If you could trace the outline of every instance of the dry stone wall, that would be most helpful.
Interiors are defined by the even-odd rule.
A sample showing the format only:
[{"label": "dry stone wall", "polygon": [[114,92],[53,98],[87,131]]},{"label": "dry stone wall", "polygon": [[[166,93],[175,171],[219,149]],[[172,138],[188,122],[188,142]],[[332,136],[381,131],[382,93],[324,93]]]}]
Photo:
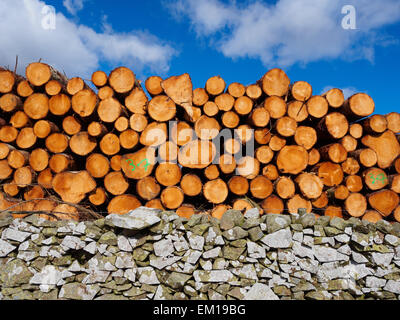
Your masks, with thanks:
[{"label": "dry stone wall", "polygon": [[20,219],[12,219],[8,213],[0,213],[0,299],[81,299],[85,300],[100,299],[155,299],[253,300],[300,299],[400,299],[400,224],[383,221],[373,224],[353,218],[346,221],[339,218],[320,217],[316,221],[314,215],[258,215],[258,210],[249,210],[244,216],[240,211],[230,210],[219,220],[203,215],[195,215],[189,220],[179,217],[174,213],[141,207],[125,215],[110,215],[101,220],[81,222],[67,221],[48,221],[33,215]]}]

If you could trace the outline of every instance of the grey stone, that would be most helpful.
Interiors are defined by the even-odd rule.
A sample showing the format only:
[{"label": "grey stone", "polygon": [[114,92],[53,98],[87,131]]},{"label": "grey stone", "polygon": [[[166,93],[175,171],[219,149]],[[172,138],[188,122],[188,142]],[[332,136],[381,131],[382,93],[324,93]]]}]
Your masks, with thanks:
[{"label": "grey stone", "polygon": [[30,279],[29,283],[32,284],[36,284],[40,285],[40,290],[43,292],[48,292],[52,289],[63,279],[63,275],[61,271],[60,271],[55,267],[51,265],[47,265],[40,271],[42,272],[37,273]]},{"label": "grey stone", "polygon": [[279,300],[279,297],[266,285],[261,283],[257,283],[252,286],[248,292],[244,294],[244,296],[243,300]]},{"label": "grey stone", "polygon": [[76,300],[92,300],[100,290],[100,287],[97,285],[87,285],[80,283],[68,283],[64,285],[63,285],[59,293],[59,298],[62,298]]},{"label": "grey stone", "polygon": [[193,274],[194,278],[196,282],[206,282],[204,283],[212,282],[228,282],[232,281],[234,276],[233,275],[229,270],[217,270],[207,271],[199,270],[195,270]]},{"label": "grey stone", "polygon": [[69,249],[77,250],[81,249],[85,247],[85,242],[81,240],[81,239],[75,236],[65,236],[61,244],[64,248],[65,247],[64,250],[67,250],[65,248]]},{"label": "grey stone", "polygon": [[127,269],[135,267],[135,263],[132,254],[130,254],[126,252],[119,252],[117,255],[115,263],[115,267],[119,268],[120,269]]},{"label": "grey stone", "polygon": [[153,285],[160,284],[160,281],[159,281],[156,273],[153,268],[149,267],[143,267],[137,269],[138,277],[139,282],[143,284]]},{"label": "grey stone", "polygon": [[248,241],[247,244],[247,250],[250,258],[261,259],[266,257],[266,252],[265,248],[253,242]]},{"label": "grey stone", "polygon": [[134,230],[140,230],[148,228],[160,222],[161,220],[158,215],[161,210],[150,208],[145,207],[141,207],[127,213],[123,215],[113,214],[108,215],[105,219],[105,223],[108,225],[125,229]]},{"label": "grey stone", "polygon": [[365,280],[366,286],[369,288],[380,288],[385,286],[386,282],[386,280],[385,279],[381,279],[377,277],[371,276],[367,276]]},{"label": "grey stone", "polygon": [[396,294],[400,294],[400,281],[388,280],[384,288],[382,288],[386,291],[388,291]]},{"label": "grey stone", "polygon": [[266,216],[266,220],[267,230],[268,233],[273,233],[279,230],[287,228],[291,223],[291,221],[290,217],[286,215],[271,214]]},{"label": "grey stone", "polygon": [[5,265],[0,268],[0,282],[2,285],[2,287],[13,287],[21,285],[28,283],[33,274],[28,267],[25,262],[19,259],[15,259],[5,264]]},{"label": "grey stone", "polygon": [[214,258],[218,257],[221,252],[221,248],[220,247],[216,247],[203,253],[203,258],[206,259]]},{"label": "grey stone", "polygon": [[155,255],[161,257],[165,257],[173,253],[174,251],[174,246],[171,240],[167,239],[166,239],[154,243],[154,251]]},{"label": "grey stone", "polygon": [[318,261],[323,262],[340,261],[344,261],[348,260],[348,256],[340,253],[335,250],[335,249],[323,246],[314,246],[314,254]]},{"label": "grey stone", "polygon": [[117,242],[118,248],[122,251],[128,252],[132,252],[133,249],[128,240],[125,236],[119,235],[117,238]]},{"label": "grey stone", "polygon": [[87,284],[103,283],[106,282],[107,279],[110,274],[110,272],[108,271],[98,270],[94,270],[88,274],[83,280],[82,283]]},{"label": "grey stone", "polygon": [[2,232],[2,236],[4,240],[14,240],[12,241],[22,242],[26,240],[27,238],[31,236],[31,233],[20,231],[15,229],[7,228]]},{"label": "grey stone", "polygon": [[14,246],[5,241],[1,239],[0,240],[0,257],[5,257],[11,252],[16,249],[16,246]]},{"label": "grey stone", "polygon": [[302,245],[295,241],[293,244],[293,252],[296,256],[301,257],[309,257],[310,259],[314,259],[314,253],[312,249],[303,245]]},{"label": "grey stone", "polygon": [[394,256],[394,253],[386,253],[372,252],[371,254],[372,260],[374,263],[380,266],[388,266],[391,262]]},{"label": "grey stone", "polygon": [[169,276],[166,281],[166,284],[170,286],[171,288],[176,289],[182,289],[185,284],[192,276],[190,275],[176,272],[172,272]]},{"label": "grey stone", "polygon": [[196,235],[192,235],[188,237],[189,241],[189,244],[191,249],[196,250],[202,251],[203,249],[204,244],[205,240],[204,237]]},{"label": "grey stone", "polygon": [[253,208],[246,210],[246,211],[244,215],[244,216],[246,219],[250,219],[259,218],[260,217],[260,213],[258,208]]},{"label": "grey stone", "polygon": [[287,248],[291,246],[292,244],[292,235],[290,229],[286,228],[288,229],[282,229],[273,233],[267,235],[263,238],[260,240],[268,246],[272,248]]},{"label": "grey stone", "polygon": [[300,223],[302,224],[303,228],[311,227],[315,225],[316,219],[314,214],[305,214],[300,217]]},{"label": "grey stone", "polygon": [[231,229],[227,230],[223,232],[223,236],[228,240],[232,241],[235,240],[242,239],[248,236],[248,232],[241,228],[241,227],[236,226]]},{"label": "grey stone", "polygon": [[220,221],[220,228],[223,230],[228,230],[233,228],[233,227],[242,225],[244,222],[244,217],[242,213],[240,211],[236,210],[229,210],[225,212]]},{"label": "grey stone", "polygon": [[168,266],[172,265],[178,261],[182,259],[182,257],[176,256],[171,256],[167,257],[151,257],[150,260],[150,265],[160,270],[163,269]]}]

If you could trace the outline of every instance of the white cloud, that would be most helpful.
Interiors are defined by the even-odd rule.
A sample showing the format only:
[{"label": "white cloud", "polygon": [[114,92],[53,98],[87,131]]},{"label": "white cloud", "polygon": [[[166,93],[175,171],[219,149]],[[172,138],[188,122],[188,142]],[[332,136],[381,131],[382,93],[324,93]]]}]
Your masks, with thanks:
[{"label": "white cloud", "polygon": [[[359,92],[361,92],[354,87],[346,87],[344,88],[340,88],[343,92],[344,98],[346,99]],[[336,87],[331,86],[327,86],[323,88],[320,94],[326,93],[328,91]]]},{"label": "white cloud", "polygon": [[322,59],[342,58],[351,60],[356,59],[366,59],[372,62],[374,58],[374,47],[386,38],[376,34],[376,30],[392,23],[400,21],[400,2],[396,0],[354,0],[350,2],[356,10],[356,30],[344,30],[340,24],[344,16],[340,11],[344,5],[349,4],[348,0],[279,0],[274,4],[267,4],[258,0],[238,4],[235,0],[225,4],[219,0],[177,0],[168,6],[174,16],[187,16],[193,28],[198,36],[204,36],[211,39],[212,46],[218,48],[226,57],[235,58],[251,57],[259,59],[266,65],[274,65],[287,66],[297,63],[302,64]]},{"label": "white cloud", "polygon": [[102,32],[97,32],[86,26],[77,24],[69,20],[61,13],[56,13],[56,30],[46,30],[42,28],[42,23],[43,16],[41,12],[45,2],[37,0],[24,0],[22,1],[0,1],[0,64],[14,68],[16,54],[19,58],[18,72],[24,75],[26,65],[31,62],[41,60],[50,64],[61,71],[64,70],[69,77],[78,75],[89,77],[92,72],[99,68],[100,63],[107,63],[114,66],[126,65],[137,73],[148,70],[161,73],[168,71],[170,61],[176,52],[171,46],[153,36],[140,31],[133,31],[129,33],[114,33],[111,27]]},{"label": "white cloud", "polygon": [[83,9],[83,0],[63,0],[63,5],[71,15],[76,15],[77,12]]}]

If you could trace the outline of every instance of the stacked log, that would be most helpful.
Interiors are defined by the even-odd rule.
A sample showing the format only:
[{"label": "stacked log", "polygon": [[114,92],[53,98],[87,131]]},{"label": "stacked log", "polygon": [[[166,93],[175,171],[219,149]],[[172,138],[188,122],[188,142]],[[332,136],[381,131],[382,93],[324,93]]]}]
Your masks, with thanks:
[{"label": "stacked log", "polygon": [[227,85],[221,76],[213,76],[206,81],[204,88],[193,88],[189,74],[163,79],[157,76],[149,77],[142,86],[131,69],[124,67],[116,68],[108,75],[102,71],[93,72],[90,86],[80,76],[69,79],[45,63],[38,62],[27,65],[25,78],[5,69],[0,69],[0,210],[11,210],[16,218],[36,212],[49,219],[82,219],[88,212],[123,214],[142,205],[155,208],[174,210],[185,218],[204,211],[217,218],[230,208],[241,210],[257,207],[261,214],[296,213],[301,207],[317,215],[361,218],[371,221],[383,220],[400,221],[399,195],[400,191],[400,114],[395,112],[384,115],[374,114],[375,106],[373,99],[365,93],[356,93],[345,101],[342,90],[335,88],[321,95],[313,95],[312,86],[305,81],[291,82],[283,70],[277,68],[270,70],[259,80],[247,86],[237,82]]}]

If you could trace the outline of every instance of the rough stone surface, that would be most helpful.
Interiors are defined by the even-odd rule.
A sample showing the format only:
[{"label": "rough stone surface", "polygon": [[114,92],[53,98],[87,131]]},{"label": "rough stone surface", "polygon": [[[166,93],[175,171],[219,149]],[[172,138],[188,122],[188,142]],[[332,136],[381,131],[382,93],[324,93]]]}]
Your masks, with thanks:
[{"label": "rough stone surface", "polygon": [[161,210],[146,208],[148,207],[140,207],[124,215],[112,214],[106,217],[105,223],[111,226],[116,227],[132,230],[140,230],[148,228],[156,224],[161,221],[158,215]]},{"label": "rough stone surface", "polygon": [[32,215],[23,219],[10,219],[9,215],[0,214],[0,300],[29,300],[33,299],[50,300],[62,299],[81,300],[186,300],[279,299],[344,300],[363,299],[400,299],[400,224],[391,224],[380,222],[374,225],[355,218],[346,219],[323,217],[317,219],[311,214],[291,215],[264,215],[260,217],[258,209],[249,210],[244,215],[238,210],[229,210],[220,221],[205,215],[194,215],[189,220],[178,217],[174,212],[164,212],[147,208],[139,208],[125,215],[77,223],[69,221],[48,221]]}]

